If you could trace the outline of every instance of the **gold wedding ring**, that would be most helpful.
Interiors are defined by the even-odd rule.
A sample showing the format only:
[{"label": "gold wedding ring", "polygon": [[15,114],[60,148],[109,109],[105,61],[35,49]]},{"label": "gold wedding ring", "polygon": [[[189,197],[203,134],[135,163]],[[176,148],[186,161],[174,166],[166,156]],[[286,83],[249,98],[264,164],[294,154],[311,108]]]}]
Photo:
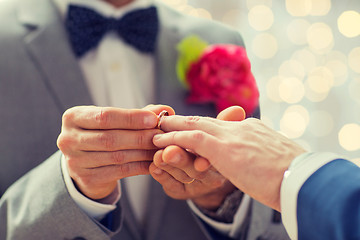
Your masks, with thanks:
[{"label": "gold wedding ring", "polygon": [[192,180],[188,182],[184,182],[184,184],[190,184],[194,182],[195,180],[195,178],[192,179]]},{"label": "gold wedding ring", "polygon": [[158,116],[158,121],[157,128],[160,129],[161,129],[161,122],[163,117],[165,116],[169,116],[169,113],[165,110],[163,110]]}]

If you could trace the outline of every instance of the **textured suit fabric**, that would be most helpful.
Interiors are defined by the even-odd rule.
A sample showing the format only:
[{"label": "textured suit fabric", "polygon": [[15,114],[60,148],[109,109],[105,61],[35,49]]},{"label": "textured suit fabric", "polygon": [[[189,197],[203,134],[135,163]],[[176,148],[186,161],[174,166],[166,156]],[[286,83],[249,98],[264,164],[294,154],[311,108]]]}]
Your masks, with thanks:
[{"label": "textured suit fabric", "polygon": [[297,209],[298,229],[298,240],[304,240],[308,239],[315,240],[319,239],[350,240],[360,239],[360,168],[349,161],[338,159],[327,164],[322,167],[311,176],[304,184],[299,192]]},{"label": "textured suit fabric", "polygon": [[[130,240],[145,239],[154,240],[179,239],[196,240],[216,238],[208,229],[191,211],[185,201],[172,200],[164,194],[160,185],[154,181],[151,182],[145,226],[140,229],[130,208],[124,185],[121,201],[113,214],[114,220],[111,230],[106,229],[101,223],[87,216],[73,201],[66,190],[60,167],[60,154],[57,150],[56,140],[60,130],[62,113],[72,106],[93,104],[76,59],[69,45],[63,24],[56,9],[50,0],[1,0],[0,5],[0,121],[1,130],[0,143],[1,166],[0,171],[0,194],[4,193],[7,188],[12,185],[0,200],[0,239],[82,239],[121,239]],[[214,105],[187,105],[185,101],[187,92],[176,78],[175,69],[177,54],[174,46],[187,35],[196,34],[212,43],[224,43],[243,44],[239,34],[216,23],[184,16],[160,3],[156,3],[160,21],[160,31],[155,52],[156,80],[156,102],[172,106],[178,114],[215,116]],[[280,229],[275,231],[278,235],[274,239],[287,239],[287,235],[280,224],[271,222],[272,210],[254,203],[251,213],[249,239],[255,239],[273,229]],[[14,184],[13,183],[31,169],[33,169]]]}]

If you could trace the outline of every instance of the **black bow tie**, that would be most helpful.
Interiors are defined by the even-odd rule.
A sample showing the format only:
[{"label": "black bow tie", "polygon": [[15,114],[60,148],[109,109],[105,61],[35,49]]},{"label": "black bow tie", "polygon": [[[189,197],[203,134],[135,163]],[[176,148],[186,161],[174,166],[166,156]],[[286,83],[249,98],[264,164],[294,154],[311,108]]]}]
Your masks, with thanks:
[{"label": "black bow tie", "polygon": [[89,50],[96,47],[107,31],[116,31],[122,38],[125,42],[142,52],[147,53],[153,53],[155,49],[155,46],[159,25],[156,7],[151,7],[130,12],[126,14],[120,19],[111,18],[107,18],[90,9],[78,6],[70,5],[69,8],[65,24],[69,34],[70,41],[76,56],[79,57],[83,56]]}]

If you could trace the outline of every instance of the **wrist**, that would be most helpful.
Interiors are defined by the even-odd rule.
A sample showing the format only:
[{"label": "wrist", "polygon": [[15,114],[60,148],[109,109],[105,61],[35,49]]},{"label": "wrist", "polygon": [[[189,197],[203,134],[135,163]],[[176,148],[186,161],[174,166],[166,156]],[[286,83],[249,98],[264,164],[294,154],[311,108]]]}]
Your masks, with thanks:
[{"label": "wrist", "polygon": [[243,198],[244,194],[243,192],[237,189],[230,193],[232,194],[227,195],[223,202],[216,210],[212,210],[206,209],[199,207],[199,210],[206,215],[211,218],[217,221],[225,223],[231,223],[234,221],[234,217],[240,205]]},{"label": "wrist", "polygon": [[236,190],[236,187],[229,182],[227,181],[222,188],[207,194],[200,197],[191,199],[196,205],[202,209],[205,209],[209,211],[215,211],[221,206],[228,195],[229,195]]}]

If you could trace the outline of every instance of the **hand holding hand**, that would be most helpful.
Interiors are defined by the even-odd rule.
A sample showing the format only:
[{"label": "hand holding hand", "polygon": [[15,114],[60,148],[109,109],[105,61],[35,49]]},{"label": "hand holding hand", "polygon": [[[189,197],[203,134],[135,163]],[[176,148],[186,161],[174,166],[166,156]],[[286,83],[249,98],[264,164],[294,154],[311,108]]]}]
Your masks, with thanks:
[{"label": "hand holding hand", "polygon": [[190,199],[200,207],[210,210],[217,209],[221,204],[226,196],[236,188],[231,183],[214,169],[210,168],[202,172],[195,170],[194,165],[195,155],[190,153],[179,147],[175,146],[169,146],[162,150],[157,151],[154,157],[154,161],[150,166],[149,170],[154,179],[158,181],[162,186],[167,195],[175,199]]},{"label": "hand holding hand", "polygon": [[114,190],[118,179],[136,175],[149,174],[149,167],[156,149],[152,142],[153,135],[161,133],[160,129],[155,129],[157,122],[157,114],[163,110],[167,110],[171,114],[175,113],[170,107],[164,106],[156,106],[152,105],[142,109],[126,109],[85,106],[75,107],[68,110],[64,113],[63,118],[62,130],[57,142],[59,148],[64,155],[70,175],[78,188],[83,194],[92,199],[100,199],[106,197]]},{"label": "hand holding hand", "polygon": [[[283,174],[288,167],[291,161],[297,156],[305,152],[300,146],[273,130],[264,125],[259,119],[249,119],[239,122],[231,122],[208,118],[200,117],[168,116],[163,119],[161,127],[167,133],[155,136],[153,140],[155,145],[162,148],[172,145],[176,145],[185,149],[189,149],[204,158],[209,160],[212,165],[224,176],[228,178],[234,185],[244,192],[261,202],[279,211],[280,211],[280,188]],[[227,111],[239,111],[235,108],[224,110],[226,114]]]},{"label": "hand holding hand", "polygon": [[[213,168],[211,167],[206,159],[197,156],[177,146],[171,145],[162,150],[159,150],[154,157],[154,161],[150,166],[150,173],[163,187],[164,191],[171,197],[177,199],[190,199],[200,207],[210,210],[217,209],[222,203],[225,197],[236,188],[223,176]],[[243,120],[246,114],[242,111],[229,111],[219,115],[218,118],[225,120]]]}]

